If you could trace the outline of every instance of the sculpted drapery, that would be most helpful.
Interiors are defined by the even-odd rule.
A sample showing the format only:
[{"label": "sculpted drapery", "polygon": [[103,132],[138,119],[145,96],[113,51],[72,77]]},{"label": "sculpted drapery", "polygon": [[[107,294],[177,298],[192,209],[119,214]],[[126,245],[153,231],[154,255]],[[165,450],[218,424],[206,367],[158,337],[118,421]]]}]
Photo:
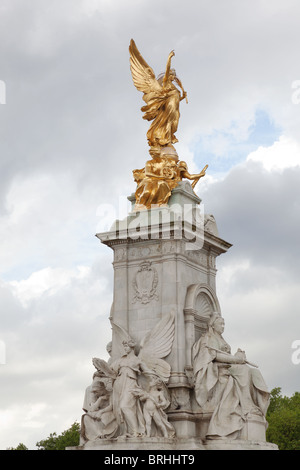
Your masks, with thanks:
[{"label": "sculpted drapery", "polygon": [[201,408],[213,411],[206,437],[211,439],[226,438],[236,438],[244,426],[248,416],[253,415],[265,416],[269,402],[269,392],[260,371],[256,368],[249,366],[244,352],[239,349],[235,355],[231,355],[231,348],[222,336],[224,329],[224,320],[218,315],[213,315],[207,333],[200,338],[193,346],[192,354],[195,385],[195,396],[198,403]]},{"label": "sculpted drapery", "polygon": [[[95,374],[92,386],[88,387],[83,407],[86,413],[82,418],[81,442],[106,438],[153,436],[160,435],[164,437],[174,437],[174,430],[167,418],[165,411],[169,404],[166,384],[169,379],[171,370],[170,366],[163,358],[170,353],[174,338],[174,315],[170,314],[162,318],[158,323],[143,339],[138,346],[124,329],[112,322],[113,329],[116,337],[117,355],[117,360],[107,362],[101,359],[94,358],[93,363],[97,370]],[[156,428],[151,425],[155,422]],[[140,349],[137,355],[136,349]]]},{"label": "sculpted drapery", "polygon": [[147,161],[144,168],[132,171],[137,185],[135,210],[149,209],[154,206],[163,206],[167,204],[172,191],[183,178],[187,178],[193,181],[192,187],[194,188],[199,179],[204,176],[207,166],[198,174],[189,174],[186,163],[179,160],[174,145],[178,140],[175,134],[177,130],[180,116],[179,106],[182,100],[187,98],[187,94],[171,65],[171,59],[176,54],[172,50],[168,57],[165,72],[156,78],[153,70],[144,59],[140,53],[133,39],[132,39],[129,46],[131,74],[136,88],[143,93],[143,99],[147,105],[142,107],[143,119],[151,122],[147,135],[149,150],[152,160]]},{"label": "sculpted drapery", "polygon": [[[178,125],[180,115],[179,108],[180,101],[188,96],[187,95],[174,69],[171,69],[171,59],[176,54],[172,50],[168,57],[165,73],[157,79],[151,67],[149,66],[140,53],[133,39],[132,39],[129,46],[130,58],[130,65],[133,81],[136,88],[143,93],[143,99],[146,104],[141,109],[144,114],[142,118],[152,122],[147,133],[148,142],[151,147],[162,147],[176,143],[178,140],[175,135]],[[180,87],[182,94],[174,84],[174,82]]]}]

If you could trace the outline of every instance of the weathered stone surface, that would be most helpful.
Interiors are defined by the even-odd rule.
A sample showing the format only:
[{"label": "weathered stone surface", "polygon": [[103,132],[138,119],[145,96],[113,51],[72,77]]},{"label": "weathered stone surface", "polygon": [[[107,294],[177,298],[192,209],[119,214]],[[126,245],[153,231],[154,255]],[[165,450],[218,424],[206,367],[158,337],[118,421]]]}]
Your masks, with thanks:
[{"label": "weathered stone surface", "polygon": [[82,419],[80,450],[152,450],[275,449],[274,445],[266,443],[265,436],[268,392],[259,371],[246,363],[246,356],[242,350],[233,355],[213,320],[222,316],[216,290],[216,258],[230,248],[231,244],[221,239],[214,216],[201,213],[201,202],[187,182],[182,182],[173,191],[167,207],[131,213],[123,221],[116,221],[109,232],[96,234],[100,240],[114,251],[114,292],[110,318],[112,326],[112,339],[109,362],[94,357],[93,362],[96,369],[91,386],[87,388]]}]

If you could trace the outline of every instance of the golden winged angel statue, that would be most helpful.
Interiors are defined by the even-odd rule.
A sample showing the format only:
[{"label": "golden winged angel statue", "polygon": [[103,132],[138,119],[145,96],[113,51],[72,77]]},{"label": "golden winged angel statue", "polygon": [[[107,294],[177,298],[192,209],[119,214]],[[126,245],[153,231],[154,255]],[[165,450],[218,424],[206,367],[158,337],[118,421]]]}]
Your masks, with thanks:
[{"label": "golden winged angel statue", "polygon": [[176,54],[172,50],[168,57],[165,72],[156,78],[154,72],[141,55],[133,39],[132,38],[129,46],[130,60],[130,67],[134,85],[139,91],[143,92],[143,99],[146,105],[141,108],[144,119],[152,122],[147,133],[148,143],[150,147],[149,152],[152,158],[146,162],[144,168],[133,170],[133,177],[138,186],[135,193],[136,201],[134,210],[139,211],[167,205],[172,191],[184,177],[193,181],[192,186],[193,190],[197,182],[206,174],[207,164],[199,174],[189,174],[186,162],[180,162],[174,145],[178,140],[175,135],[180,117],[179,108],[180,101],[187,98],[187,94],[171,65],[171,59]]},{"label": "golden winged angel statue", "polygon": [[[138,49],[132,38],[129,46],[130,58],[130,65],[133,81],[136,89],[144,93],[143,98],[146,104],[140,109],[144,112],[143,119],[153,121],[147,133],[148,144],[152,147],[172,145],[178,141],[175,135],[178,125],[180,115],[179,110],[179,102],[185,98],[187,102],[187,94],[183,87],[181,82],[176,75],[176,71],[171,68],[171,59],[176,54],[172,50],[168,57],[165,73],[156,78],[152,69],[143,58]],[[182,92],[174,85],[174,81],[179,86]]]}]

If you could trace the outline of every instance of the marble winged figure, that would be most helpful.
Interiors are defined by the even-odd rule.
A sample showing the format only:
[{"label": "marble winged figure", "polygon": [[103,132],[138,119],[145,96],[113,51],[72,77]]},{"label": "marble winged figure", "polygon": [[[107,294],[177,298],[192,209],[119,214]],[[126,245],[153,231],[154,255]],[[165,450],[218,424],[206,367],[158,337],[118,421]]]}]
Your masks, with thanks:
[{"label": "marble winged figure", "polygon": [[[148,143],[150,147],[162,147],[172,145],[178,141],[175,135],[178,125],[180,115],[179,110],[180,101],[187,98],[187,94],[183,87],[181,82],[177,76],[175,70],[171,68],[171,59],[176,54],[172,50],[168,57],[165,73],[156,78],[153,69],[149,66],[140,53],[133,39],[132,39],[129,46],[130,60],[130,66],[133,82],[138,91],[143,92],[143,99],[146,104],[141,109],[144,114],[142,118],[152,122],[147,133]],[[176,87],[174,83],[178,85],[181,91]]]},{"label": "marble winged figure", "polygon": [[134,355],[145,367],[146,374],[155,375],[159,377],[163,382],[167,383],[169,379],[171,369],[169,364],[163,359],[170,354],[174,338],[175,328],[173,314],[169,314],[161,319],[153,329],[144,336],[139,345],[132,339],[126,330],[112,321],[112,328],[115,335],[115,344],[117,353],[114,355],[120,357],[110,364],[104,360],[97,358],[93,358],[93,363],[97,370],[101,372],[105,376],[111,378],[116,378],[116,373],[115,366],[124,355],[124,346],[129,344],[134,346]]},{"label": "marble winged figure", "polygon": [[[153,379],[161,385],[161,389],[167,393],[166,385],[170,377],[171,366],[163,359],[170,354],[175,334],[174,315],[170,314],[162,318],[154,328],[146,334],[138,345],[122,327],[112,322],[114,345],[117,351],[114,357],[118,357],[109,364],[100,358],[93,358],[93,363],[99,373],[113,381],[111,401],[111,407],[117,423],[119,436],[139,437],[149,433],[149,418],[148,422],[148,430],[146,429],[147,401],[147,393],[151,395],[151,386]],[[172,431],[167,425],[166,415],[160,409],[160,418],[161,432],[165,435]],[[160,420],[154,408],[153,413],[154,419]],[[157,402],[157,410],[162,406]]]}]

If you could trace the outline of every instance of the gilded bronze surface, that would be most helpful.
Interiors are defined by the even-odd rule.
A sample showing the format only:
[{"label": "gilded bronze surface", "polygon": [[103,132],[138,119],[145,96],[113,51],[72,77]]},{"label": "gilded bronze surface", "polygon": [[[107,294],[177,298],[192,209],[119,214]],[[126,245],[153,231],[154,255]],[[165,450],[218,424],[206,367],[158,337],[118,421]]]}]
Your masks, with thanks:
[{"label": "gilded bronze surface", "polygon": [[[141,55],[133,39],[132,39],[129,46],[130,60],[130,65],[134,86],[143,93],[143,99],[146,105],[141,108],[144,119],[152,122],[147,133],[147,139],[150,147],[149,152],[153,160],[147,161],[143,169],[133,171],[134,180],[137,184],[135,210],[149,209],[154,206],[162,206],[167,205],[171,192],[183,178],[191,179],[193,189],[200,178],[204,176],[208,165],[207,164],[199,174],[189,174],[186,162],[179,161],[177,153],[173,145],[178,141],[175,135],[180,117],[179,108],[180,101],[188,97],[174,69],[171,69],[171,60],[175,53],[171,51],[167,60],[165,73],[156,78],[154,72]],[[178,84],[179,90],[174,83]]]},{"label": "gilded bronze surface", "polygon": [[204,176],[208,166],[207,164],[199,174],[189,174],[186,162],[178,160],[177,154],[165,155],[158,151],[155,155],[152,151],[152,160],[147,161],[144,168],[139,170],[133,170],[134,179],[137,184],[137,188],[135,194],[136,198],[135,211],[149,209],[153,207],[163,206],[167,205],[171,192],[178,184],[184,178],[188,179],[192,181],[192,187],[194,188],[200,178]]},{"label": "gilded bronze surface", "polygon": [[[172,50],[168,57],[165,74],[157,79],[152,69],[142,57],[133,39],[132,39],[129,46],[130,58],[130,65],[133,81],[136,88],[140,91],[144,93],[143,98],[146,104],[140,109],[144,112],[143,119],[153,121],[147,133],[148,142],[150,146],[165,146],[178,142],[175,133],[177,131],[180,114],[179,111],[179,104],[182,99],[187,98],[187,94],[184,89],[174,69],[171,69],[171,59],[176,54]],[[182,94],[173,83],[174,82],[181,88]]]}]

